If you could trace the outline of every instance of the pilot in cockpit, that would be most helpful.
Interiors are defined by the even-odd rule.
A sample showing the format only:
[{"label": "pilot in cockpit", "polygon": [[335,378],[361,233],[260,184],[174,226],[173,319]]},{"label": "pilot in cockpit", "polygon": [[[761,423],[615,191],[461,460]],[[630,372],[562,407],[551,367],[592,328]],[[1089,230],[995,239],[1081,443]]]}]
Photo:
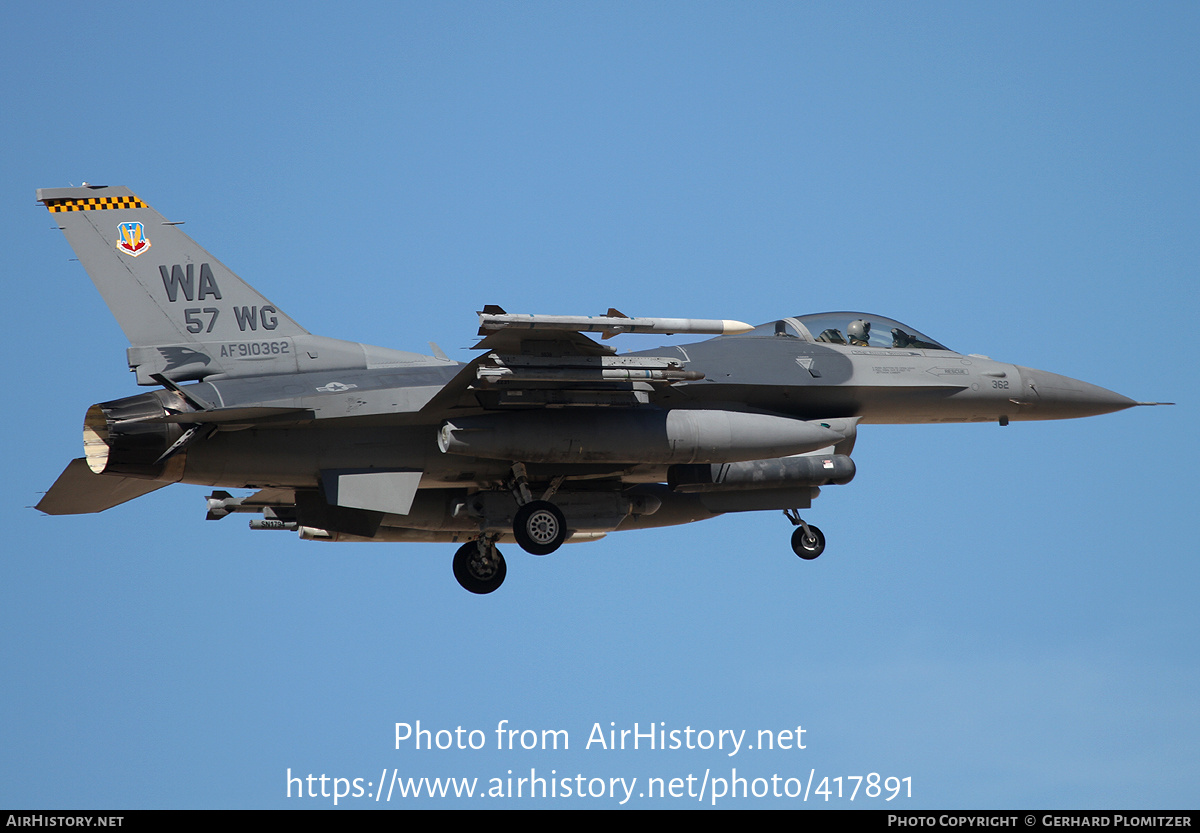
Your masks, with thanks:
[{"label": "pilot in cockpit", "polygon": [[848,343],[853,346],[869,346],[870,329],[871,323],[863,319],[856,319],[847,326]]}]

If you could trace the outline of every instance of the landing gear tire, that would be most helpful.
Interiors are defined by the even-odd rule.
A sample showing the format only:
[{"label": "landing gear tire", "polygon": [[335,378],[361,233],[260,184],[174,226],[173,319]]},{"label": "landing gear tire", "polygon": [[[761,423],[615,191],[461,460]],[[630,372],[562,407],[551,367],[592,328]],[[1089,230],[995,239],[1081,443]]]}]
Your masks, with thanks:
[{"label": "landing gear tire", "polygon": [[807,525],[807,532],[804,526],[797,526],[791,537],[791,545],[796,555],[805,560],[815,559],[823,553],[825,546],[825,539],[823,534],[817,526]]},{"label": "landing gear tire", "polygon": [[477,594],[488,594],[499,588],[506,577],[506,562],[495,545],[481,546],[478,541],[470,541],[458,549],[453,560],[453,571],[456,579],[465,590]]},{"label": "landing gear tire", "polygon": [[563,514],[552,502],[537,500],[526,504],[517,511],[514,520],[514,535],[519,545],[526,551],[535,555],[546,555],[555,551],[566,540],[567,530]]}]

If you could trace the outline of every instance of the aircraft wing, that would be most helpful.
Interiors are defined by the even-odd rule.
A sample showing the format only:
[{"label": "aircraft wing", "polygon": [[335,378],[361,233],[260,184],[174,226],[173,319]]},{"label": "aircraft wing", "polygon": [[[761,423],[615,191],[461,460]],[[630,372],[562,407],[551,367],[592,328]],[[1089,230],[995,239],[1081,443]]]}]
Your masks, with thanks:
[{"label": "aircraft wing", "polygon": [[703,374],[688,370],[678,357],[616,356],[616,349],[588,338],[583,332],[601,332],[605,338],[622,332],[705,333],[745,332],[751,327],[740,322],[719,320],[630,318],[610,308],[608,316],[591,317],[571,316],[511,315],[491,304],[479,313],[483,338],[473,348],[485,352],[462,369],[423,409],[426,413],[465,409],[497,409],[557,406],[635,406],[647,403],[653,387],[703,379]]}]

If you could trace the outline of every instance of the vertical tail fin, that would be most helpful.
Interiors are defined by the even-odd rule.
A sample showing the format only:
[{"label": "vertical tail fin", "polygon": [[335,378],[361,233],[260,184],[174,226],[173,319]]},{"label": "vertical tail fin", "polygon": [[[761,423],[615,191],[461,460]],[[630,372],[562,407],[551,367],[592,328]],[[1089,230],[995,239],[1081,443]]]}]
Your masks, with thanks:
[{"label": "vertical tail fin", "polygon": [[178,228],[124,187],[85,186],[76,188],[38,189],[36,198],[48,208],[134,348],[291,337],[308,333]]}]

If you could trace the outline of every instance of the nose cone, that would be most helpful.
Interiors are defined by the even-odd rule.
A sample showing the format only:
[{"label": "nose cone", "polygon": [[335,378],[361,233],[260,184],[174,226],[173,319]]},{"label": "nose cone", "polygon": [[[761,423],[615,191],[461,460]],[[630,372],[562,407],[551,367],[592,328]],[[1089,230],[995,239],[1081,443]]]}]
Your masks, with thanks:
[{"label": "nose cone", "polygon": [[1061,375],[1024,367],[1018,367],[1023,383],[1023,394],[1020,399],[1023,415],[1030,419],[1061,419],[1082,417],[1103,414],[1122,410],[1138,404],[1134,400],[1102,387]]}]

